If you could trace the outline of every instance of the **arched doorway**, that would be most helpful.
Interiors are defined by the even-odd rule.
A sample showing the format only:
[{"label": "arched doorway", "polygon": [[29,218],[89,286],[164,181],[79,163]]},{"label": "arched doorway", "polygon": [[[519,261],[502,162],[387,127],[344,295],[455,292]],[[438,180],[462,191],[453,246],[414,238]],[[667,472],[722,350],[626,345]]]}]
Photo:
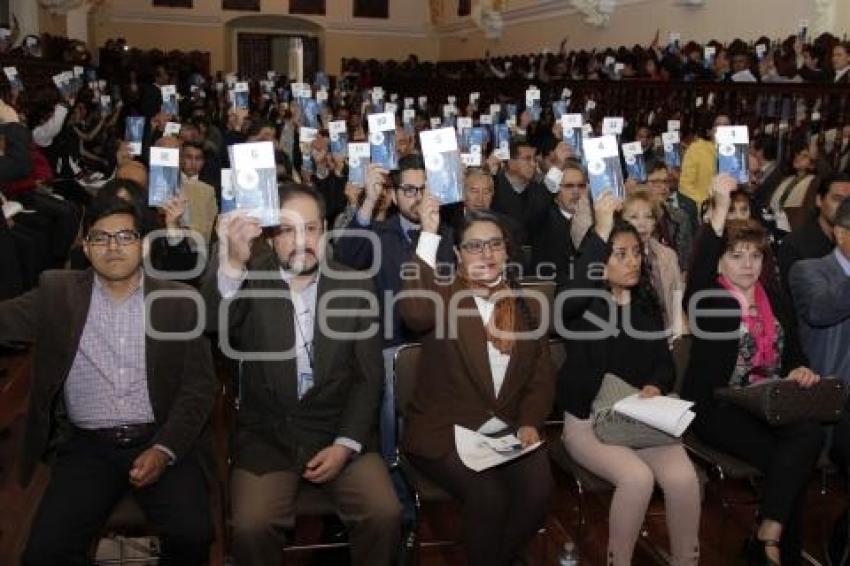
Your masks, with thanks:
[{"label": "arched doorway", "polygon": [[293,39],[300,39],[303,47],[303,72],[305,77],[313,77],[317,71],[323,68],[323,47],[324,31],[321,25],[309,20],[295,17],[271,15],[247,15],[230,19],[226,25],[226,40],[228,45],[229,63],[228,67],[244,77],[264,77],[267,70],[273,70],[284,76],[290,76],[294,70],[290,64],[290,50]]}]

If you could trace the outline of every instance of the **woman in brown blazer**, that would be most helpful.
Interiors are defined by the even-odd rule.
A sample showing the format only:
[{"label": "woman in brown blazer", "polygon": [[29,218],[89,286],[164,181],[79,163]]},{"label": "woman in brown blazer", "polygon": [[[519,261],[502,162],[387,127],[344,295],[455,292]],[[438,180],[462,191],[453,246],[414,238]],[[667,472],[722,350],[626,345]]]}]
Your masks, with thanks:
[{"label": "woman in brown blazer", "polygon": [[439,202],[428,194],[421,203],[422,230],[413,263],[405,275],[400,310],[408,327],[424,335],[417,381],[405,425],[403,448],[418,469],[462,502],[463,525],[467,559],[471,566],[494,566],[514,564],[545,519],[554,483],[545,451],[537,450],[499,466],[476,472],[463,465],[455,449],[454,424],[490,435],[514,432],[525,447],[540,440],[539,430],[553,407],[555,378],[550,359],[545,327],[541,329],[538,303],[510,292],[520,290],[506,268],[512,247],[503,218],[489,211],[472,211],[465,216],[456,234],[457,271],[444,278],[440,269],[435,273],[439,218]]}]

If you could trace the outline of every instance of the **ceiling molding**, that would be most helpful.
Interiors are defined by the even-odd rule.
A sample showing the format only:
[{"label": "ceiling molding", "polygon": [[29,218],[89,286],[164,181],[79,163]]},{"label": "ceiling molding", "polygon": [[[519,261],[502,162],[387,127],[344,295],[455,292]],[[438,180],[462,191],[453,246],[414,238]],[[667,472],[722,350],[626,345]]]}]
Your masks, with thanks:
[{"label": "ceiling molding", "polygon": [[433,37],[431,26],[389,24],[385,23],[377,28],[375,20],[357,21],[339,22],[329,22],[325,23],[324,27],[327,32],[340,33],[356,35],[370,35],[423,38]]},{"label": "ceiling molding", "polygon": [[[583,16],[565,0],[539,0],[537,3],[522,7],[505,9],[502,13],[502,17],[505,29],[513,25],[541,21],[571,15]],[[468,33],[480,31],[468,16],[462,20],[446,24],[435,26],[435,33],[440,36],[453,36],[464,35]],[[652,2],[657,0],[618,0],[615,10],[611,17],[616,17],[617,11],[624,6]]]},{"label": "ceiling molding", "polygon": [[163,25],[161,24],[182,25],[200,27],[219,27],[227,23],[219,16],[211,16],[194,14],[188,11],[184,12],[165,11],[161,12],[155,11],[148,11],[140,12],[128,10],[117,10],[109,9],[104,12],[104,16],[112,22],[121,23],[131,23],[152,24]]}]

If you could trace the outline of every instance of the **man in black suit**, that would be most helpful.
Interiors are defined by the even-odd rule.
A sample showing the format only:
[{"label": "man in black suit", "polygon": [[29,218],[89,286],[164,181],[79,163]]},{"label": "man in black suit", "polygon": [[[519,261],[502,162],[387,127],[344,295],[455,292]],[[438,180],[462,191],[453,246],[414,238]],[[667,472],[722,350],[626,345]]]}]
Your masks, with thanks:
[{"label": "man in black suit", "polygon": [[836,84],[850,84],[850,46],[846,43],[840,43],[834,46],[832,53],[832,63],[833,69],[832,82]]},{"label": "man in black suit", "polygon": [[84,250],[93,267],[85,271],[50,271],[43,274],[38,288],[0,305],[0,341],[35,342],[34,371],[20,465],[20,484],[28,485],[38,462],[49,462],[52,474],[32,525],[29,540],[22,561],[24,565],[88,564],[92,541],[117,502],[130,491],[164,538],[163,555],[172,564],[200,565],[207,563],[213,535],[207,486],[213,469],[208,422],[215,395],[216,385],[210,347],[198,325],[197,307],[184,295],[195,292],[187,286],[146,276],[141,269],[142,247],[138,213],[132,204],[111,196],[93,200],[86,215]]},{"label": "man in black suit", "polygon": [[237,213],[220,229],[221,253],[211,264],[201,289],[207,305],[209,330],[219,332],[219,344],[227,355],[240,359],[240,403],[233,440],[234,469],[231,483],[235,564],[242,566],[281,564],[283,550],[282,529],[294,526],[296,493],[308,482],[329,494],[349,530],[353,565],[392,565],[400,539],[401,510],[386,467],[377,450],[377,420],[384,373],[374,287],[368,275],[356,273],[329,259],[322,248],[325,215],[323,199],[314,189],[297,185],[284,185],[280,191],[281,223],[267,239],[260,239],[262,231],[256,219]]},{"label": "man in black suit", "polygon": [[536,150],[525,138],[515,137],[510,142],[510,157],[505,168],[495,176],[495,191],[492,205],[492,209],[507,216],[520,225],[519,239],[522,245],[533,241],[551,206],[551,197],[543,184],[537,180]]},{"label": "man in black suit", "polygon": [[[392,317],[392,328],[384,328],[385,345],[396,345],[415,340],[416,336],[403,323],[395,297],[401,289],[401,267],[412,259],[421,230],[419,206],[427,187],[424,164],[420,155],[413,154],[399,159],[399,171],[393,175],[392,200],[399,212],[383,222],[373,222],[372,217],[375,206],[389,180],[389,172],[374,165],[370,166],[366,183],[366,195],[363,203],[344,233],[335,240],[335,257],[342,263],[356,269],[374,269],[374,281],[382,307],[391,301]],[[445,265],[454,263],[452,228],[441,224],[440,231],[442,238],[438,253],[438,262]],[[375,241],[361,231],[370,231],[381,245],[375,249]]]},{"label": "man in black suit", "polygon": [[783,285],[788,290],[789,275],[792,267],[798,260],[820,258],[830,253],[835,246],[834,237],[835,216],[838,208],[842,201],[850,195],[850,175],[844,174],[834,174],[823,179],[818,187],[816,202],[818,209],[818,215],[812,218],[798,230],[792,232],[782,240],[777,253],[778,264]]},{"label": "man in black suit", "polygon": [[532,245],[532,264],[538,277],[546,279],[555,278],[560,274],[562,278],[569,278],[570,267],[587,230],[592,224],[587,177],[581,165],[574,161],[568,161],[557,192],[554,196],[554,202],[547,211],[547,216],[544,223],[536,233],[536,237]]}]

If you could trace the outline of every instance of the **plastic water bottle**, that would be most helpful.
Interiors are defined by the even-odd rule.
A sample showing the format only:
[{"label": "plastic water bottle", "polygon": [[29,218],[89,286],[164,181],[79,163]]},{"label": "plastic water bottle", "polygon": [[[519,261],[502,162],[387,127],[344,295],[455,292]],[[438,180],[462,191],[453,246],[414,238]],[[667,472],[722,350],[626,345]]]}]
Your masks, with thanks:
[{"label": "plastic water bottle", "polygon": [[558,559],[557,566],[579,566],[580,563],[579,558],[579,554],[573,541],[567,540],[564,544],[563,550]]}]

